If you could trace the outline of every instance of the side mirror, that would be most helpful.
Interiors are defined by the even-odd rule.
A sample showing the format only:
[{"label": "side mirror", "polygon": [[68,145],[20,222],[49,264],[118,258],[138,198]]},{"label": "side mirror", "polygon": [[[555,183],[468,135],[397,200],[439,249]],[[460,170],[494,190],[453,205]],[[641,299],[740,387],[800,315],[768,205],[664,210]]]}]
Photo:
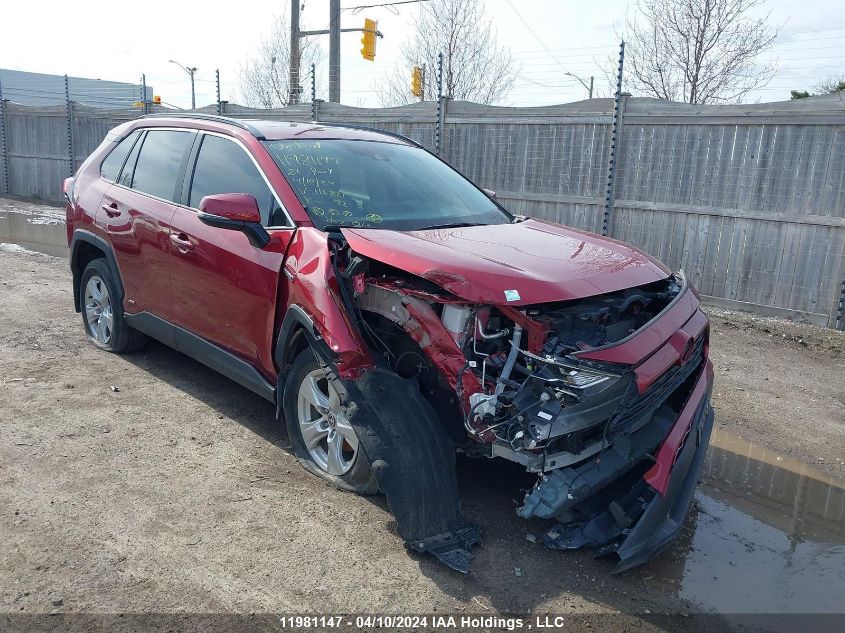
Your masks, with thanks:
[{"label": "side mirror", "polygon": [[256,199],[251,195],[240,193],[225,193],[206,196],[200,201],[198,217],[200,221],[209,226],[217,228],[241,231],[246,235],[252,245],[261,249],[269,243],[269,235],[261,223],[261,217]]},{"label": "side mirror", "polygon": [[482,187],[482,191],[490,198],[495,200],[496,198],[496,192]]}]

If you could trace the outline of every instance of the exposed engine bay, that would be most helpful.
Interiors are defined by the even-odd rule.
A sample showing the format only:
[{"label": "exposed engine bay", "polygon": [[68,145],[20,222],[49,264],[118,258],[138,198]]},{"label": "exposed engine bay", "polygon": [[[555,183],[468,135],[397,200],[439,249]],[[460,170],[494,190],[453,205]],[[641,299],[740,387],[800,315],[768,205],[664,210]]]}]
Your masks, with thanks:
[{"label": "exposed engine bay", "polygon": [[[340,248],[335,253],[338,274],[344,281],[341,290],[374,357],[403,379],[414,379],[459,452],[512,461],[539,475],[536,486],[527,492],[518,514],[557,520],[545,538],[546,546],[559,549],[589,545],[610,553],[625,545],[625,537],[653,500],[654,492],[642,478],[654,466],[656,452],[684,410],[689,394],[702,372],[707,334],[704,330],[690,344],[683,363],[673,365],[642,393],[632,366],[586,358],[588,354],[625,342],[667,310],[687,290],[683,277],[677,274],[642,286],[574,300],[531,305],[475,304],[461,299],[435,283]],[[469,567],[468,545],[477,539],[464,537],[452,541]],[[454,551],[444,556],[432,552],[454,568]],[[628,559],[628,567],[641,563],[639,551]]]},{"label": "exposed engine bay", "polygon": [[467,432],[492,446],[493,454],[524,464],[529,470],[543,472],[562,467],[584,459],[597,452],[615,431],[613,415],[630,386],[629,376],[622,367],[577,358],[577,353],[614,343],[634,333],[664,309],[680,290],[678,281],[672,278],[650,286],[566,303],[527,307],[523,312],[526,316],[544,325],[549,335],[538,352],[525,349],[523,328],[492,307],[474,309],[443,306],[444,323],[460,322],[455,313],[461,310],[460,317],[470,324],[461,342],[470,367],[479,372],[483,390],[471,395],[466,424]]}]

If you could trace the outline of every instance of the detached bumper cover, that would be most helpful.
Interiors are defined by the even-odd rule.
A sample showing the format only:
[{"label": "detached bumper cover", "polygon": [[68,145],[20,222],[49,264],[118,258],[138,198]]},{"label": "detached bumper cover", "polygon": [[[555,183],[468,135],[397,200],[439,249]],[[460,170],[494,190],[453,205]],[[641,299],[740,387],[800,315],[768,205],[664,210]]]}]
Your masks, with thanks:
[{"label": "detached bumper cover", "polygon": [[615,572],[621,572],[646,562],[658,554],[676,538],[687,516],[706,452],[713,424],[713,411],[709,401],[713,378],[712,364],[707,361],[683,409],[657,452],[655,465],[629,491],[610,503],[607,510],[580,524],[558,524],[544,536],[544,544],[551,549],[575,549],[586,546],[598,549],[598,555],[615,553],[620,560]]}]

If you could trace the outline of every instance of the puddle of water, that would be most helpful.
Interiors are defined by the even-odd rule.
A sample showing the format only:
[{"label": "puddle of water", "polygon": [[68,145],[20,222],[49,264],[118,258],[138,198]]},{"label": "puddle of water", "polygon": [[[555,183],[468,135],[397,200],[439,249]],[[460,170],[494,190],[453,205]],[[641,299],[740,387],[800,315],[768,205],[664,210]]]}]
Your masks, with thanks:
[{"label": "puddle of water", "polygon": [[5,242],[17,244],[21,247],[59,257],[68,257],[65,223],[47,223],[41,220],[36,216],[4,211],[0,216],[0,242]]},{"label": "puddle of water", "polygon": [[[655,582],[673,584],[679,596],[709,611],[725,614],[840,614],[845,612],[845,483],[797,461],[746,441],[724,431],[714,430],[696,498],[698,510],[691,519],[695,526],[674,547],[649,566],[648,573],[655,575]],[[779,630],[776,621],[766,627]]]}]

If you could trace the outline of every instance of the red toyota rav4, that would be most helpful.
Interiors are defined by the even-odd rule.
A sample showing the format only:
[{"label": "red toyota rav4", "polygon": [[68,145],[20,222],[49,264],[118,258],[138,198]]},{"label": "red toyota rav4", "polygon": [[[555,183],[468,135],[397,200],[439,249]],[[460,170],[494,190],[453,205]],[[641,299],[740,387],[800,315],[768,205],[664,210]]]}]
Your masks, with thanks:
[{"label": "red toyota rav4", "polygon": [[183,115],[145,117],[116,127],[64,186],[75,305],[91,343],[111,353],[137,350],[148,336],[175,347],[274,403],[302,466],[343,488],[364,494],[385,493],[407,547],[431,553],[456,570],[467,571],[480,532],[460,515],[455,469],[455,451],[518,462],[538,477],[517,513],[552,520],[543,542],[555,550],[588,546],[619,557],[618,571],[647,561],[674,539],[687,514],[714,420],[709,402],[713,373],[708,357],[708,323],[688,282],[645,254],[619,242],[549,222],[511,215],[488,193],[409,139],[390,133],[352,127]]}]

